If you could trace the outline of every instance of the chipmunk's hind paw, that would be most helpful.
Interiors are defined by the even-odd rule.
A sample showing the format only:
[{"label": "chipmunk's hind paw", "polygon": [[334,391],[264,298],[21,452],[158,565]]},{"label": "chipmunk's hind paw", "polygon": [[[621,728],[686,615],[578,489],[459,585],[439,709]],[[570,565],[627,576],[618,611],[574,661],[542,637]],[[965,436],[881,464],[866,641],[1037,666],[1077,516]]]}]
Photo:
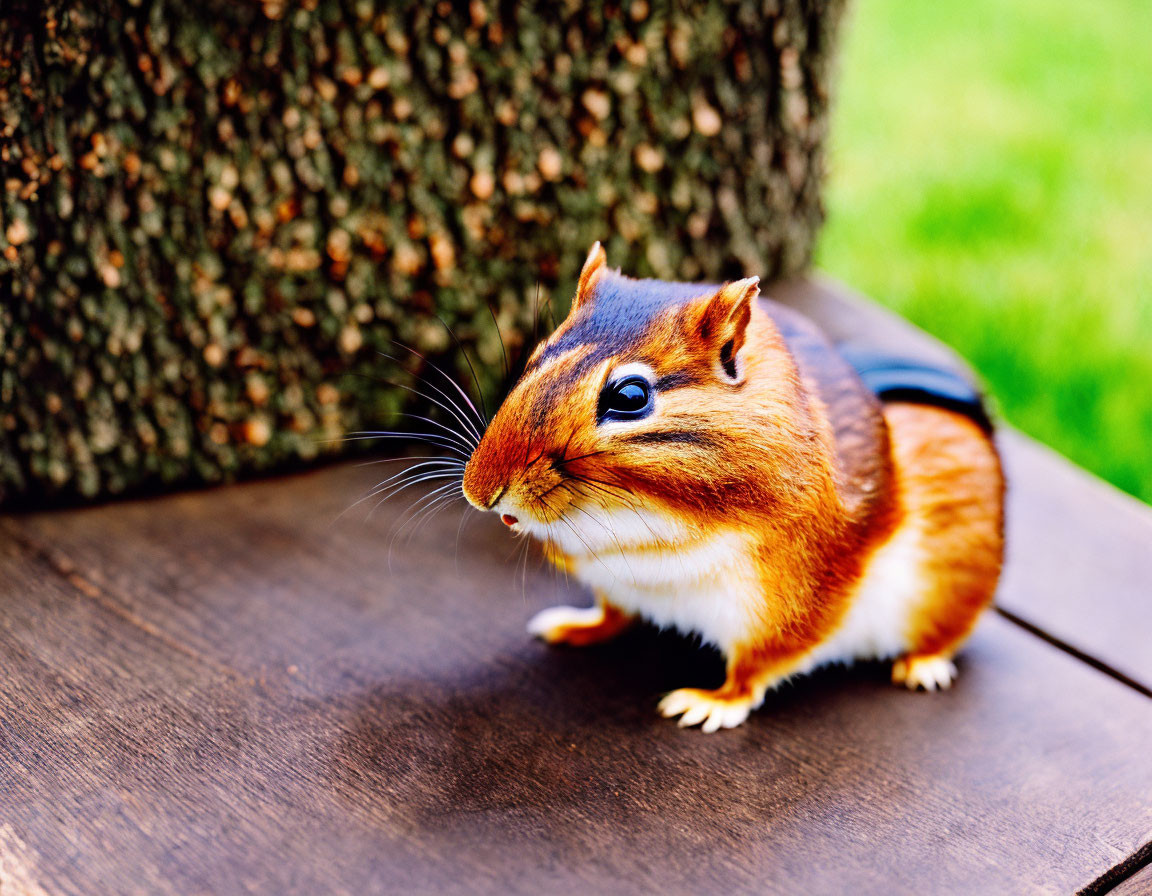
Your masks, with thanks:
[{"label": "chipmunk's hind paw", "polygon": [[670,718],[679,716],[678,725],[683,728],[699,724],[704,732],[712,733],[722,728],[733,728],[743,723],[755,706],[755,702],[751,697],[733,698],[721,696],[718,691],[684,688],[669,693],[659,702],[658,711],[664,716]]},{"label": "chipmunk's hind paw", "polygon": [[945,690],[951,686],[957,675],[957,668],[949,657],[938,655],[927,656],[904,656],[895,661],[892,670],[892,680],[894,684],[903,685],[912,690],[922,689],[928,691]]}]

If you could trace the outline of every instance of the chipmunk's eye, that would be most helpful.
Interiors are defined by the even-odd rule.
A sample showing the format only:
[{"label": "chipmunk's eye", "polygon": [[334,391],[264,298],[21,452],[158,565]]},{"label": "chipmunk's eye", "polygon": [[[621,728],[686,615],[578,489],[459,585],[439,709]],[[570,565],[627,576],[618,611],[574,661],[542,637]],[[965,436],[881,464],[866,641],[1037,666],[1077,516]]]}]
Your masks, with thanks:
[{"label": "chipmunk's eye", "polygon": [[629,420],[638,419],[648,415],[652,409],[652,387],[644,377],[637,375],[630,375],[606,384],[600,394],[598,406],[598,422],[613,420]]}]

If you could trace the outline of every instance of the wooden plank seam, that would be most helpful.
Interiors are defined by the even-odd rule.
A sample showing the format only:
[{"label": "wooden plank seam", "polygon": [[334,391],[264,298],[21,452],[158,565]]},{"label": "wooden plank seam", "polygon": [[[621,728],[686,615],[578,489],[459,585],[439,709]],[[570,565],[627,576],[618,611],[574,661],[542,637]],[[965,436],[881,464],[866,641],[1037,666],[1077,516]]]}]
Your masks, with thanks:
[{"label": "wooden plank seam", "polygon": [[1084,888],[1078,892],[1078,896],[1101,896],[1114,890],[1121,884],[1133,877],[1145,868],[1152,867],[1152,841],[1150,841],[1122,862],[1118,864]]},{"label": "wooden plank seam", "polygon": [[1071,656],[1147,697],[1152,698],[1152,689],[1133,679],[1106,663],[1047,632],[1010,611],[998,605],[993,608],[1001,616],[1027,632],[1041,639]]}]

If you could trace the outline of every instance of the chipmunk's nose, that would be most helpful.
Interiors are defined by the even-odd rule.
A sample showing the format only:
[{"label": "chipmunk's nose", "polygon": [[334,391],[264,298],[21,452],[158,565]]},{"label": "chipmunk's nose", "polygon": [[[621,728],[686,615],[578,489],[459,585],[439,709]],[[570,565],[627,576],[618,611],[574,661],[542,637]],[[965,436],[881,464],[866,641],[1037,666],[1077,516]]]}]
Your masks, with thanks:
[{"label": "chipmunk's nose", "polygon": [[501,521],[510,528],[514,528],[518,523],[518,518],[513,515],[507,513],[501,514]]},{"label": "chipmunk's nose", "polygon": [[[491,511],[495,509],[503,497],[513,485],[519,473],[519,459],[523,444],[509,436],[500,424],[501,416],[499,410],[496,417],[489,426],[480,442],[474,449],[465,466],[462,483],[463,494],[472,506],[481,511]],[[499,512],[507,508],[500,508]]]},{"label": "chipmunk's nose", "polygon": [[499,481],[490,468],[485,468],[482,458],[477,457],[478,451],[468,462],[465,468],[462,485],[464,496],[477,510],[490,511],[507,489],[507,484]]}]

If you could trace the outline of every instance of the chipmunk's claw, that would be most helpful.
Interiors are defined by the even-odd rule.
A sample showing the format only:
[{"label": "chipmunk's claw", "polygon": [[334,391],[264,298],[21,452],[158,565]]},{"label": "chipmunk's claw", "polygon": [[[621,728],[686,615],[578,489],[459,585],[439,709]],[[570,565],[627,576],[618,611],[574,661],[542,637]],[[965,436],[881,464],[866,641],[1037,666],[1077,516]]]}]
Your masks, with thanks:
[{"label": "chipmunk's claw", "polygon": [[892,670],[892,680],[894,684],[902,684],[912,690],[922,689],[928,691],[944,690],[949,688],[957,676],[957,668],[949,658],[937,655],[930,656],[918,656],[902,657],[895,661]]},{"label": "chipmunk's claw", "polygon": [[669,693],[659,702],[658,711],[664,716],[670,718],[680,716],[677,724],[681,727],[689,727],[699,724],[704,732],[711,733],[723,728],[733,728],[745,721],[755,704],[751,698],[729,698],[720,696],[718,692],[691,688],[684,688]]}]

